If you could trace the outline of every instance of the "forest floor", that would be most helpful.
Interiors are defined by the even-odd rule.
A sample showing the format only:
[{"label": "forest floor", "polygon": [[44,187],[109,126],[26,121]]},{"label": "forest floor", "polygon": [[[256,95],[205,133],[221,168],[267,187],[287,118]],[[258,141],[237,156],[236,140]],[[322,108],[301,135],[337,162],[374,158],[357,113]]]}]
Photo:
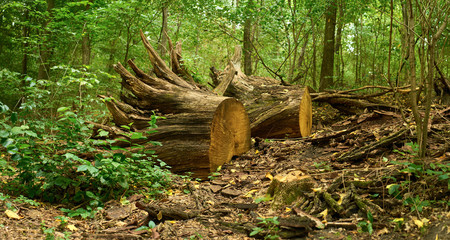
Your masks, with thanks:
[{"label": "forest floor", "polygon": [[[148,201],[141,195],[133,195],[126,201],[109,201],[94,219],[60,218],[65,214],[59,210],[62,206],[52,205],[43,203],[38,207],[19,201],[13,202],[17,215],[0,213],[0,239],[198,239],[275,239],[281,238],[307,239],[450,239],[449,186],[447,180],[439,181],[418,170],[412,171],[415,166],[420,165],[414,158],[414,145],[406,144],[416,141],[407,134],[391,143],[364,152],[364,157],[343,161],[339,160],[342,155],[381,140],[395,132],[403,125],[401,117],[386,113],[365,113],[355,116],[341,117],[334,111],[329,109],[320,113],[314,112],[315,135],[305,139],[253,139],[253,148],[246,154],[235,158],[210,177],[209,181],[198,181],[175,176],[172,188],[158,200]],[[299,194],[290,204],[281,204],[267,195],[269,187],[276,175],[292,173],[311,179],[312,186]],[[437,137],[430,135],[430,151],[442,151],[423,161],[424,166],[430,163],[436,165],[449,163],[450,152]],[[157,225],[152,229],[136,230],[139,225],[146,224],[151,220]],[[398,184],[398,191],[393,190],[389,193],[394,184]],[[332,197],[337,205],[327,198],[325,192]],[[373,217],[373,221],[368,221],[368,211]],[[410,161],[417,165],[407,165]],[[404,204],[407,198],[410,204]],[[448,127],[444,132],[450,133]]]}]

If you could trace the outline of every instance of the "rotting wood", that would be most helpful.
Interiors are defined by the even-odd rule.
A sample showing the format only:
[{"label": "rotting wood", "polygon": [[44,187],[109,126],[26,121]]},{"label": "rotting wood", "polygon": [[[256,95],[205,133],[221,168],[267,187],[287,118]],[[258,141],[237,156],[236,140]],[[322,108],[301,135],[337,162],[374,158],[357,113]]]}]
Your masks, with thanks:
[{"label": "rotting wood", "polygon": [[368,156],[371,151],[379,148],[385,146],[389,145],[393,143],[401,138],[406,134],[409,129],[405,128],[402,128],[402,129],[390,135],[370,144],[364,146],[360,148],[354,149],[355,150],[349,152],[345,152],[338,157],[337,156],[336,161],[340,161],[340,162],[357,160]]}]

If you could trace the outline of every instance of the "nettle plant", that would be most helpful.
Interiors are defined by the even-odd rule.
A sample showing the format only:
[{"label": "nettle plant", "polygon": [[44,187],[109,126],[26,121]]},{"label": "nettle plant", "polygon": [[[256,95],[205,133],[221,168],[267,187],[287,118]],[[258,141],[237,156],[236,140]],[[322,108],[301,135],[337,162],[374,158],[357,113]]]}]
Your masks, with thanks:
[{"label": "nettle plant", "polygon": [[[157,160],[154,151],[146,150],[143,146],[137,145],[133,146],[135,150],[131,153],[111,145],[116,140],[91,140],[90,136],[92,132],[83,119],[66,107],[58,108],[59,119],[45,124],[49,129],[43,132],[31,121],[18,127],[17,114],[11,114],[11,118],[4,118],[0,123],[0,143],[3,149],[0,158],[0,169],[3,175],[7,175],[10,180],[1,187],[10,192],[24,195],[30,198],[40,198],[46,201],[83,205],[87,209],[65,210],[71,216],[93,217],[96,210],[102,206],[102,202],[132,192],[136,189],[148,189],[147,194],[154,195],[161,193],[170,182],[170,174],[164,162]],[[136,138],[145,138],[144,134],[130,131],[128,138],[132,140]],[[150,123],[149,135],[156,126],[156,115]],[[107,136],[105,131],[99,133]]]}]

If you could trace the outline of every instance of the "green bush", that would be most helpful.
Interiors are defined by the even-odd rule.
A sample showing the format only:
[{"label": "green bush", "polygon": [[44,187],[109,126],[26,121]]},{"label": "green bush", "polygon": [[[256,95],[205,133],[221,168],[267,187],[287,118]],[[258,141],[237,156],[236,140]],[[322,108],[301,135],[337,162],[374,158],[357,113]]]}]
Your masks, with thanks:
[{"label": "green bush", "polygon": [[[0,160],[0,166],[3,175],[9,176],[10,181],[4,184],[3,189],[32,198],[40,198],[46,201],[88,205],[92,209],[101,206],[102,202],[108,199],[120,196],[135,189],[148,188],[150,194],[159,194],[170,182],[170,175],[164,163],[157,160],[154,151],[146,151],[143,146],[133,146],[140,149],[134,153],[113,152],[109,144],[115,141],[99,141],[90,139],[91,131],[83,120],[68,108],[64,107],[57,110],[60,115],[58,120],[45,123],[38,121],[30,121],[26,124],[18,125],[18,121],[11,121],[12,118],[4,118],[0,124],[0,143],[3,148]],[[155,127],[156,117],[153,117],[150,128]],[[103,143],[103,150],[98,152],[98,143]],[[80,157],[81,153],[87,156],[94,156],[90,158]],[[130,132],[130,136],[136,136],[141,134]]]}]

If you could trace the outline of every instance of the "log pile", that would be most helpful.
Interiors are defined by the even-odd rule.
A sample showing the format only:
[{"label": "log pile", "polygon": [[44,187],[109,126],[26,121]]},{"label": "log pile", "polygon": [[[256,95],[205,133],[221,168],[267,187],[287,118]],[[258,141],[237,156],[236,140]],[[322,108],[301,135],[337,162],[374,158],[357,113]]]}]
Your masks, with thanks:
[{"label": "log pile", "polygon": [[133,131],[146,132],[152,120],[152,110],[164,115],[164,118],[158,120],[156,132],[151,134],[145,139],[133,139],[137,143],[142,144],[146,142],[157,141],[161,142],[162,146],[150,146],[162,160],[172,167],[173,171],[177,173],[192,172],[194,177],[205,178],[211,171],[215,171],[217,167],[229,161],[233,156],[241,154],[250,149],[250,133],[249,120],[242,103],[233,98],[220,96],[201,89],[195,83],[186,81],[169,69],[165,63],[151,46],[141,31],[141,38],[148,52],[156,76],[149,75],[137,67],[131,59],[127,62],[136,75],[131,74],[122,64],[118,63],[115,67],[116,72],[120,74],[122,80],[121,84],[126,90],[121,96],[122,103],[110,97],[101,96],[112,115],[116,127],[96,126],[110,132],[117,136],[124,135],[121,126],[129,126]]},{"label": "log pile", "polygon": [[[173,171],[177,173],[192,172],[194,177],[204,178],[219,166],[229,161],[234,156],[244,153],[250,149],[250,136],[256,136],[265,138],[309,136],[311,132],[312,114],[311,99],[308,89],[295,86],[283,86],[276,80],[262,77],[246,76],[240,69],[241,50],[237,48],[233,57],[223,72],[214,70],[212,74],[214,89],[210,90],[194,82],[189,72],[182,63],[180,42],[174,47],[170,40],[169,44],[172,69],[168,67],[141,31],[141,38],[153,67],[153,74],[149,74],[140,69],[131,59],[127,62],[134,73],[129,72],[120,62],[114,66],[115,71],[121,76],[123,89],[119,101],[107,96],[101,96],[113,117],[114,127],[94,123],[96,129],[102,129],[109,132],[112,137],[124,138],[125,133],[123,126],[137,132],[146,132],[152,120],[152,113],[156,112],[164,117],[158,120],[156,132],[142,138],[126,140],[143,145],[156,141],[162,142],[162,146],[147,146],[155,151],[159,158],[171,166]],[[117,145],[127,145],[123,141]]]}]

